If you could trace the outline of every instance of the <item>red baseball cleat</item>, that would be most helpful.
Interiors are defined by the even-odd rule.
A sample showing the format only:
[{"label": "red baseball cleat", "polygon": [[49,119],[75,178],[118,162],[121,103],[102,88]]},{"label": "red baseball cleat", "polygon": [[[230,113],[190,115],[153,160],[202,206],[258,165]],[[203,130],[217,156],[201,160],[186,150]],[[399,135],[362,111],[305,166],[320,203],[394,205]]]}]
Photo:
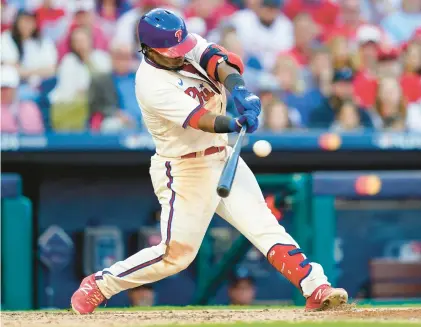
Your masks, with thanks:
[{"label": "red baseball cleat", "polygon": [[95,275],[92,274],[83,279],[79,288],[73,295],[71,299],[71,305],[74,312],[78,314],[87,314],[91,313],[105,300],[105,296],[102,294],[95,281]]},{"label": "red baseball cleat", "polygon": [[343,304],[347,303],[348,299],[348,294],[344,289],[340,288],[334,288],[328,285],[324,284],[315,289],[311,296],[307,298],[305,310],[308,311],[321,311],[329,309],[338,307]]}]

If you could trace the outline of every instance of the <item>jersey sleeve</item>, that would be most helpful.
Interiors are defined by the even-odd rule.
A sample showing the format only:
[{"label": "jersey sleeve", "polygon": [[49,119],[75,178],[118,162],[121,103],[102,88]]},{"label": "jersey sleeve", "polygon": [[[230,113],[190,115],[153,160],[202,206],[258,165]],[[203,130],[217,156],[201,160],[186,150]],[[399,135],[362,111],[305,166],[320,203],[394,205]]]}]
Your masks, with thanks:
[{"label": "jersey sleeve", "polygon": [[192,35],[196,38],[197,42],[196,46],[187,54],[196,62],[199,64],[203,54],[207,49],[210,45],[215,44],[210,42],[209,42],[198,34],[192,33]]},{"label": "jersey sleeve", "polygon": [[198,129],[198,122],[201,116],[202,116],[208,111],[200,103],[181,90],[175,87],[166,87],[147,94],[144,93],[141,100],[151,109],[156,112],[159,116],[179,126],[186,128],[189,126]]}]

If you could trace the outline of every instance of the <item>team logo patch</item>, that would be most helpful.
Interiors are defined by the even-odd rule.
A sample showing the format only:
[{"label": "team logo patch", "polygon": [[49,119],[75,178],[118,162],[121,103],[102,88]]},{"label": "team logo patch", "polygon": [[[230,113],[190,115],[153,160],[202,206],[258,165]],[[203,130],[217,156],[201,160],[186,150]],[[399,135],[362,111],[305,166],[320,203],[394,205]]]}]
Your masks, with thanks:
[{"label": "team logo patch", "polygon": [[176,36],[179,44],[182,40],[182,30],[177,30],[175,33],[175,38]]}]

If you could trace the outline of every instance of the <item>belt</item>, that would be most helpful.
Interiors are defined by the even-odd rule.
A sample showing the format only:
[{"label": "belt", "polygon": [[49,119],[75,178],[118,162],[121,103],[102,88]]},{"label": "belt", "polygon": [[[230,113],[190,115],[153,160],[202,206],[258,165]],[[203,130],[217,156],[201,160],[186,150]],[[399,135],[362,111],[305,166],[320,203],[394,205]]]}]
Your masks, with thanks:
[{"label": "belt", "polygon": [[225,150],[225,146],[220,146],[218,147],[212,146],[203,151],[195,152],[194,152],[181,156],[182,159],[192,158],[201,157],[217,153],[221,152]]}]

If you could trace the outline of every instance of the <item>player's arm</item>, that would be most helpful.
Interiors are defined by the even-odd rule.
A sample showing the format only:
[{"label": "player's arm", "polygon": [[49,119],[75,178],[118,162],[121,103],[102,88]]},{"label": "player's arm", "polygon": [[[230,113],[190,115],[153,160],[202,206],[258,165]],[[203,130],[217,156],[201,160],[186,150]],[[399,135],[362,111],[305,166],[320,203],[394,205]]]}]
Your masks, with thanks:
[{"label": "player's arm", "polygon": [[261,107],[260,99],[246,88],[242,75],[244,69],[244,65],[240,57],[234,53],[228,51],[224,48],[215,44],[210,44],[203,53],[200,59],[200,64],[203,69],[205,69],[209,76],[215,80],[221,82],[230,93],[234,100],[236,107],[240,114],[244,114],[246,111],[253,112],[257,117],[260,113]]}]

